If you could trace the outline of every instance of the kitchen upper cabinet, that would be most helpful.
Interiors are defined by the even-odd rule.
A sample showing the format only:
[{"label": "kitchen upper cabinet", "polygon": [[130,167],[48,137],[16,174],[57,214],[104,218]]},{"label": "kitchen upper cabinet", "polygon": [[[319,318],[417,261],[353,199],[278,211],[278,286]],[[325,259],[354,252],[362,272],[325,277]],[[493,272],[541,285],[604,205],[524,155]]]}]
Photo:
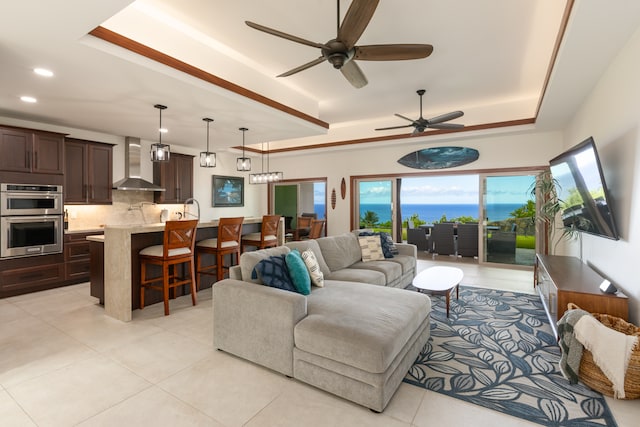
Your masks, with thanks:
[{"label": "kitchen upper cabinet", "polygon": [[18,172],[52,174],[64,174],[64,135],[55,133],[20,128],[0,127],[0,170],[12,172]]},{"label": "kitchen upper cabinet", "polygon": [[193,162],[194,156],[177,153],[170,153],[170,162],[156,162],[153,166],[153,182],[166,190],[163,192],[156,192],[154,196],[155,203],[183,203],[187,199],[193,197]]},{"label": "kitchen upper cabinet", "polygon": [[65,204],[112,204],[112,145],[97,142],[74,139],[66,139],[65,144],[65,183],[64,187],[65,197]]}]

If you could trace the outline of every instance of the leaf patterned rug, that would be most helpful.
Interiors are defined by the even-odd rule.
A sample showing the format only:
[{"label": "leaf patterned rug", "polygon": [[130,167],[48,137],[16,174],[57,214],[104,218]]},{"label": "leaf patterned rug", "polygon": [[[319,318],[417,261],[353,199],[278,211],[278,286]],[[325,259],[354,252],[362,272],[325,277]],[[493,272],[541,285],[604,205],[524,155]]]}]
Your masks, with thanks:
[{"label": "leaf patterned rug", "polygon": [[431,337],[404,380],[410,384],[547,426],[618,426],[602,395],[580,384],[571,385],[562,375],[559,368],[560,351],[538,296],[497,290],[461,286],[458,302],[452,295],[450,318],[446,317],[444,296],[432,296]]}]

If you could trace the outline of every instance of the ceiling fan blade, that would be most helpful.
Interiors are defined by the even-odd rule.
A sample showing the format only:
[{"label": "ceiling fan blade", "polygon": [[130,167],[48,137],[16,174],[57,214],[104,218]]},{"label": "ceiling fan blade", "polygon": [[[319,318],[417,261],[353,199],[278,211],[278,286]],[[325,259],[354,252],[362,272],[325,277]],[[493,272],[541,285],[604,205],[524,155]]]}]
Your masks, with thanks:
[{"label": "ceiling fan blade", "polygon": [[325,61],[327,59],[322,56],[321,57],[295,68],[279,75],[276,77],[285,77],[290,76],[299,72],[307,69],[312,67]]},{"label": "ceiling fan blade", "polygon": [[429,56],[433,51],[433,46],[428,44],[389,44],[385,45],[378,45],[356,46],[355,51],[354,59],[381,61],[407,60],[425,58]]},{"label": "ceiling fan blade", "polygon": [[461,117],[464,113],[461,111],[456,111],[452,112],[441,115],[428,119],[429,126],[440,123],[455,119]]},{"label": "ceiling fan blade", "polygon": [[415,120],[409,118],[402,115],[396,113],[395,116],[399,117],[400,118],[404,119],[413,123],[415,123]]},{"label": "ceiling fan blade", "polygon": [[405,128],[414,126],[411,124],[408,125],[396,126],[380,128],[375,129],[376,131],[387,130]]},{"label": "ceiling fan blade", "polygon": [[449,129],[457,129],[462,128],[465,126],[462,124],[444,123],[441,123],[437,124],[429,124],[428,128],[435,129],[440,129],[444,130]]},{"label": "ceiling fan blade", "polygon": [[353,0],[338,31],[337,39],[341,41],[349,50],[353,47],[359,39],[369,23],[378,5],[379,0]]},{"label": "ceiling fan blade", "polygon": [[356,88],[361,88],[367,85],[368,81],[366,77],[360,68],[355,61],[351,60],[344,64],[340,69],[344,77]]},{"label": "ceiling fan blade", "polygon": [[329,49],[329,47],[324,44],[314,42],[295,36],[274,29],[258,24],[254,23],[250,21],[245,21],[246,25],[257,30],[279,37],[295,42],[309,46],[318,48],[323,49]]}]

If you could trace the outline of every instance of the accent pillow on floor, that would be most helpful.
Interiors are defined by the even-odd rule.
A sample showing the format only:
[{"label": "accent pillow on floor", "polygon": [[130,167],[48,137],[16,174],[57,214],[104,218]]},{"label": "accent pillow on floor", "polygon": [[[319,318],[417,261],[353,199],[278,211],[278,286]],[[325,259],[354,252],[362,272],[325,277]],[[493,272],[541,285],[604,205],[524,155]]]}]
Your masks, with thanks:
[{"label": "accent pillow on floor", "polygon": [[309,271],[308,271],[304,261],[301,256],[300,252],[296,249],[285,255],[285,260],[289,273],[290,278],[298,293],[305,295],[309,295],[311,290],[311,281]]},{"label": "accent pillow on floor", "polygon": [[310,248],[302,252],[301,256],[309,273],[311,281],[315,286],[320,287],[324,287],[324,277],[316,257],[314,253]]},{"label": "accent pillow on floor", "polygon": [[262,283],[268,286],[286,290],[293,292],[298,292],[291,280],[285,259],[286,255],[278,255],[264,259],[257,263],[252,272],[252,279],[258,279],[258,275]]},{"label": "accent pillow on floor", "polygon": [[378,236],[360,236],[359,239],[359,244],[361,248],[362,256],[362,262],[368,262],[378,260],[384,260],[384,256],[382,251],[380,237]]}]

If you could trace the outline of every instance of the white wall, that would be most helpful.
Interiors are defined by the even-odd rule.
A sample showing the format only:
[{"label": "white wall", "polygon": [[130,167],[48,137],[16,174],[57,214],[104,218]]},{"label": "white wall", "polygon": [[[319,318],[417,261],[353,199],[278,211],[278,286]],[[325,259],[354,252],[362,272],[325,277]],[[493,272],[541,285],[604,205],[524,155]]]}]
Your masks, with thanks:
[{"label": "white wall", "polygon": [[[556,155],[562,146],[562,134],[558,132],[537,132],[531,127],[526,127],[524,130],[498,133],[490,136],[468,136],[463,133],[450,135],[446,140],[435,141],[431,138],[413,138],[409,141],[388,141],[375,147],[365,146],[335,151],[319,149],[288,155],[270,155],[270,166],[272,170],[283,170],[285,179],[316,178],[327,177],[327,231],[329,235],[339,234],[350,230],[351,207],[349,206],[351,191],[349,183],[351,176],[386,174],[397,174],[401,175],[428,172],[406,167],[396,161],[406,154],[420,149],[441,146],[462,146],[478,149],[480,158],[472,163],[445,171],[473,171],[511,167],[546,166],[549,159]],[[347,193],[344,201],[340,196],[340,184],[343,176],[347,183]],[[336,208],[331,210],[330,197],[332,189],[336,189],[337,199]]]},{"label": "white wall", "polygon": [[[612,63],[565,130],[565,148],[575,145],[589,136],[593,136],[601,159],[605,180],[612,196],[612,207],[621,238],[617,241],[592,236],[584,234],[582,240],[582,253],[583,261],[593,266],[606,276],[630,298],[630,320],[637,325],[640,320],[640,289],[636,261],[640,251],[640,231],[638,220],[640,213],[640,107],[640,42],[640,30],[638,30]],[[563,253],[580,257],[580,241],[564,243]]]}]

